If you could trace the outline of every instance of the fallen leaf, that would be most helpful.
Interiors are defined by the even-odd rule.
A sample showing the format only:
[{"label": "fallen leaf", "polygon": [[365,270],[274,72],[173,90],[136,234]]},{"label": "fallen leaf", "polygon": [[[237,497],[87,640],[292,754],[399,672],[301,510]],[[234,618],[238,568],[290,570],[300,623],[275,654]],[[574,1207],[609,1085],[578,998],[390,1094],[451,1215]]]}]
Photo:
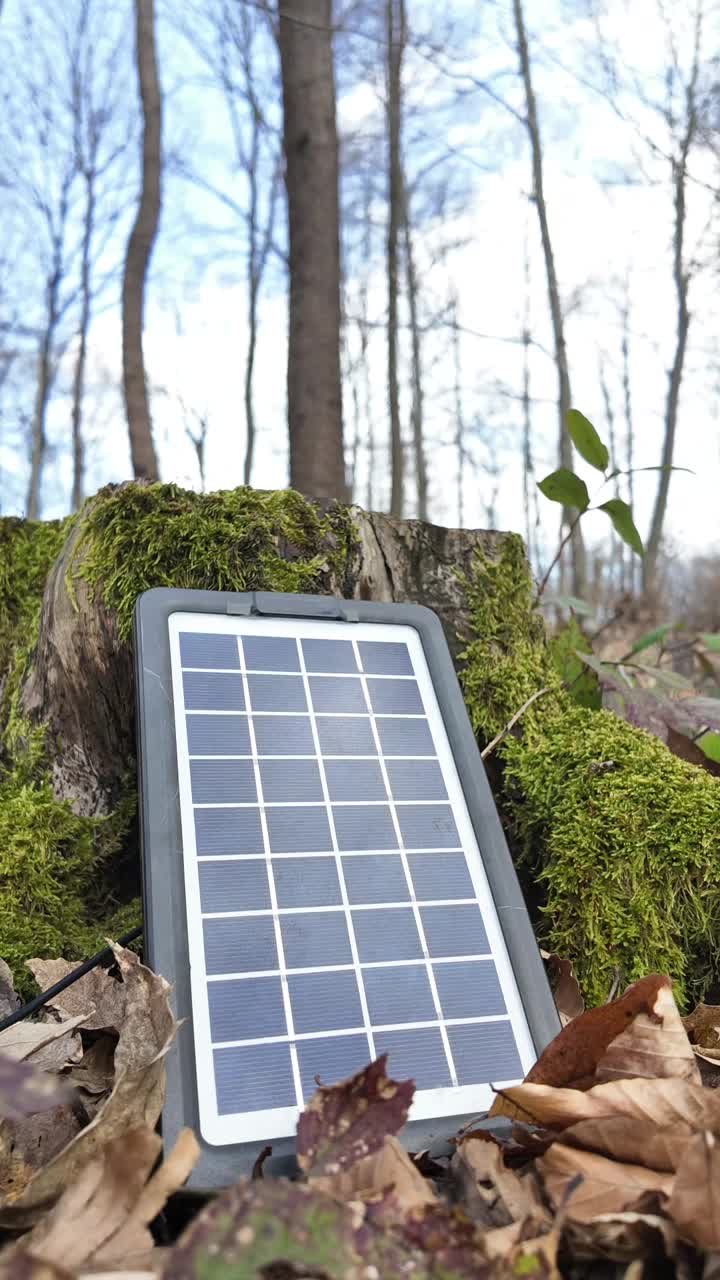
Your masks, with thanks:
[{"label": "fallen leaf", "polygon": [[[116,1078],[111,1094],[94,1116],[49,1163],[37,1171],[19,1170],[14,1192],[0,1203],[0,1225],[17,1229],[34,1225],[41,1213],[47,1210],[107,1143],[133,1129],[144,1128],[154,1129],[162,1109],[165,1083],[164,1057],[172,1043],[177,1025],[169,1004],[169,987],[165,980],[143,966],[133,952],[113,947],[125,990],[125,1012],[115,1053]],[[13,1135],[0,1125],[0,1172],[12,1164]]]},{"label": "fallen leaf", "polygon": [[83,1022],[83,1015],[60,1022],[19,1022],[0,1033],[0,1053],[16,1061],[31,1059],[33,1064],[47,1070],[56,1071],[82,1055],[82,1046],[76,1030]]},{"label": "fallen leaf", "polygon": [[183,1186],[199,1158],[200,1148],[197,1139],[191,1130],[186,1129],[181,1131],[172,1150],[144,1187],[126,1219],[119,1228],[90,1259],[96,1264],[110,1264],[115,1258],[119,1261],[153,1252],[153,1238],[148,1227],[162,1210],[171,1196]]},{"label": "fallen leaf", "polygon": [[364,1070],[338,1085],[318,1088],[299,1119],[297,1130],[297,1156],[301,1169],[306,1173],[316,1175],[335,1175],[383,1146],[386,1135],[398,1132],[404,1126],[415,1089],[413,1081],[398,1083],[386,1077],[387,1055],[383,1055]]},{"label": "fallen leaf", "polygon": [[[641,1014],[652,1014],[660,991],[670,988],[670,980],[665,976],[653,975],[637,982],[628,988],[621,998],[606,1005],[583,1012],[560,1031],[543,1052],[526,1077],[526,1082],[558,1087],[586,1089],[596,1083],[596,1069],[611,1043]],[[524,1117],[509,1103],[510,1091],[505,1089],[496,1099],[489,1113],[492,1117],[503,1115],[519,1120]]]},{"label": "fallen leaf", "polygon": [[687,1034],[695,1053],[711,1062],[720,1060],[720,1006],[705,1005],[701,1003],[692,1013],[682,1019]]},{"label": "fallen leaf", "polygon": [[685,1079],[699,1084],[701,1076],[671,989],[669,984],[660,987],[646,1011],[640,1011],[623,1032],[612,1040],[597,1065],[595,1075],[598,1081],[639,1077],[655,1080],[662,1077]]},{"label": "fallen leaf", "polygon": [[27,1062],[19,1061],[0,1055],[0,1115],[10,1120],[17,1120],[41,1112],[46,1112],[69,1100],[73,1093],[66,1082]]},{"label": "fallen leaf", "polygon": [[393,1216],[404,1215],[411,1211],[437,1202],[437,1198],[428,1180],[419,1172],[406,1152],[394,1136],[386,1135],[383,1145],[379,1150],[354,1163],[351,1167],[333,1175],[312,1178],[312,1185],[327,1194],[344,1202],[368,1200],[383,1192],[392,1191]]},{"label": "fallen leaf", "polygon": [[486,1227],[496,1227],[530,1218],[539,1226],[547,1217],[542,1203],[532,1171],[522,1177],[505,1165],[501,1146],[489,1137],[472,1136],[462,1141],[453,1156],[450,1170],[456,1184],[462,1206],[469,1215]]},{"label": "fallen leaf", "polygon": [[674,1169],[683,1152],[684,1144],[696,1133],[707,1129],[720,1134],[720,1093],[689,1081],[675,1078],[644,1079],[632,1078],[597,1085],[586,1092],[534,1084],[513,1086],[504,1091],[510,1103],[537,1123],[562,1133],[563,1142],[589,1148],[631,1163],[645,1163],[660,1170]]},{"label": "fallen leaf", "polygon": [[585,1011],[585,1003],[573,967],[570,961],[555,954],[542,951],[542,956],[547,966],[555,1003],[562,1025],[565,1026]]},{"label": "fallen leaf", "polygon": [[15,1012],[20,1005],[20,1000],[15,991],[12,973],[6,962],[0,958],[0,1018],[3,1019]]},{"label": "fallen leaf", "polygon": [[78,1064],[73,1066],[67,1077],[76,1088],[88,1094],[97,1095],[109,1092],[114,1080],[115,1072],[115,1050],[117,1041],[111,1035],[103,1035],[90,1046]]},{"label": "fallen leaf", "polygon": [[651,1170],[635,1164],[623,1164],[596,1154],[572,1149],[557,1142],[536,1162],[548,1195],[556,1207],[562,1203],[571,1182],[580,1175],[582,1180],[570,1194],[567,1204],[567,1219],[589,1222],[600,1214],[615,1214],[633,1209],[646,1192],[669,1196],[673,1183],[672,1175]]},{"label": "fallen leaf", "polygon": [[87,1120],[81,1108],[75,1103],[67,1103],[48,1112],[19,1121],[5,1121],[0,1128],[0,1206],[11,1202],[21,1195],[34,1176],[60,1155],[85,1127]]},{"label": "fallen leaf", "polygon": [[677,1239],[675,1228],[667,1218],[656,1215],[629,1212],[623,1213],[599,1215],[590,1222],[567,1221],[563,1232],[564,1244],[570,1256],[579,1260],[604,1259],[617,1262],[627,1262],[640,1259],[673,1259],[676,1251]]},{"label": "fallen leaf", "polygon": [[[126,990],[123,982],[112,976],[106,968],[96,967],[78,979],[47,1003],[47,1008],[55,1010],[66,1018],[85,1015],[85,1029],[98,1030],[109,1028],[119,1031],[124,1018]],[[27,960],[26,964],[42,991],[46,990],[75,970],[78,963],[59,959],[34,959]]]},{"label": "fallen leaf", "polygon": [[71,1274],[62,1268],[33,1257],[24,1250],[12,1254],[12,1258],[5,1262],[4,1254],[0,1254],[0,1280],[73,1280]]},{"label": "fallen leaf", "polygon": [[[148,1128],[129,1131],[111,1141],[90,1160],[70,1183],[51,1211],[23,1240],[23,1245],[37,1257],[50,1262],[61,1259],[66,1267],[75,1270],[100,1250],[106,1241],[122,1226],[143,1189],[161,1148],[161,1138]],[[140,1247],[151,1247],[151,1240]]]},{"label": "fallen leaf", "polygon": [[675,1177],[674,1184],[667,1206],[667,1211],[682,1238],[699,1248],[709,1251],[720,1251],[720,1147],[717,1139],[711,1132],[697,1134],[688,1145]]}]

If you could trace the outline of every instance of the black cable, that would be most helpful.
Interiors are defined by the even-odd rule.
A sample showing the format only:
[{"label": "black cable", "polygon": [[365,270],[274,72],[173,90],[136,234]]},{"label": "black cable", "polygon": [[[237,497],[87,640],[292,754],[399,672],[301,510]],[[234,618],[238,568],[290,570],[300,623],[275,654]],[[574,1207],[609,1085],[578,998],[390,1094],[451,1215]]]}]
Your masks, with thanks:
[{"label": "black cable", "polygon": [[[107,946],[66,975],[50,987],[0,1021],[0,1033],[35,1012],[64,990],[105,960],[113,957],[112,947]],[[118,945],[125,947],[142,935],[144,927],[138,926],[118,939]]]}]

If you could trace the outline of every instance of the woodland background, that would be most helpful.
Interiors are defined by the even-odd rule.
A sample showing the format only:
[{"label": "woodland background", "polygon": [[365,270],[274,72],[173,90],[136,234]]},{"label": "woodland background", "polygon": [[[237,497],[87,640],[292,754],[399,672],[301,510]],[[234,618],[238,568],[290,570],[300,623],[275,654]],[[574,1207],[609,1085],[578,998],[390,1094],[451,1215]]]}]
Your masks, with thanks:
[{"label": "woodland background", "polygon": [[[714,627],[709,601],[718,580],[715,502],[720,471],[717,301],[720,135],[718,131],[718,5],[709,0],[667,6],[662,0],[506,0],[440,7],[414,0],[290,0],[279,9],[244,0],[67,0],[61,5],[1,0],[0,213],[0,490],[3,514],[60,516],[108,480],[157,475],[193,487],[291,483],[314,496],[352,496],[367,507],[456,524],[522,528],[538,574],[557,546],[556,515],[538,510],[534,481],[569,456],[557,418],[575,401],[608,439],[617,469],[682,464],[696,473],[642,472],[616,480],[649,546],[643,571],[590,517],[566,567],[565,586],[602,604],[645,586],[684,610],[693,599],[697,626]],[[288,384],[281,374],[288,350],[288,297],[291,305]],[[321,178],[308,178],[307,159],[319,158]]]}]

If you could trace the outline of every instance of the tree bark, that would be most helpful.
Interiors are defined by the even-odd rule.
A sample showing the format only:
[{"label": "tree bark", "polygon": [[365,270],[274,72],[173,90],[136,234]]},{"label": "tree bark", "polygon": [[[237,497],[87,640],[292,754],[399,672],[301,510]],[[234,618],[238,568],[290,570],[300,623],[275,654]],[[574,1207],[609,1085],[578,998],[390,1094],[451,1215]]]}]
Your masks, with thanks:
[{"label": "tree bark", "polygon": [[404,0],[387,0],[387,56],[388,196],[387,258],[388,322],[387,337],[388,341],[387,362],[390,429],[391,480],[390,512],[397,517],[402,516],[404,505],[404,462],[402,442],[399,397],[398,350],[399,346],[399,240],[403,208],[403,179],[401,149],[401,119],[402,63],[405,39],[405,17]]},{"label": "tree bark", "polygon": [[81,309],[78,337],[78,345],[73,376],[72,403],[72,435],[73,479],[71,509],[76,512],[80,507],[83,499],[84,465],[84,445],[82,421],[88,334],[90,323],[92,299],[91,294],[91,267],[90,256],[94,225],[95,203],[94,172],[90,171],[85,175],[86,193],[85,211],[81,255],[81,279],[80,283]]},{"label": "tree bark", "polygon": [[279,15],[278,32],[283,93],[285,170],[288,206],[290,286],[287,388],[291,486],[313,498],[345,498],[346,492],[340,365],[340,280],[339,167],[333,56],[332,0],[283,0]]},{"label": "tree bark", "polygon": [[684,370],[690,324],[689,298],[690,274],[685,259],[687,161],[697,126],[694,102],[694,77],[689,93],[688,120],[679,155],[672,160],[674,218],[673,241],[673,276],[677,306],[675,349],[668,380],[664,422],[664,433],[660,472],[650,531],[647,541],[643,567],[643,588],[648,597],[657,591],[658,562],[666,513],[677,429],[680,392]]},{"label": "tree bark", "polygon": [[159,480],[158,461],[153,441],[143,344],[143,323],[146,280],[160,218],[162,194],[162,101],[157,65],[155,41],[154,0],[135,0],[137,70],[143,118],[142,179],[140,202],[127,247],[122,297],[123,383],[133,474],[136,479]]},{"label": "tree bark", "polygon": [[[78,575],[71,573],[83,527],[81,521],[75,525],[49,577],[44,594],[37,647],[21,693],[21,713],[46,727],[47,751],[51,753],[53,786],[57,797],[68,800],[76,812],[89,816],[111,813],[125,792],[135,750],[133,665],[131,647],[119,640],[116,617]],[[337,580],[330,566],[331,544],[327,548],[327,568],[318,590],[324,594],[391,602],[418,602],[438,612],[453,656],[457,655],[470,631],[468,603],[460,575],[469,573],[477,550],[495,556],[503,545],[505,535],[481,531],[445,529],[415,520],[405,521],[352,508],[358,543],[351,584]],[[296,553],[291,545],[281,551],[290,561]]]},{"label": "tree bark", "polygon": [[407,188],[403,172],[403,231],[406,279],[411,333],[411,372],[412,391],[411,420],[417,496],[417,515],[420,520],[428,520],[428,481],[424,442],[424,397],[421,340],[418,300],[419,292]]},{"label": "tree bark", "polygon": [[[543,159],[541,135],[533,84],[527,36],[521,0],[513,0],[513,6],[521,73],[526,99],[526,124],[532,152],[533,196],[538,216],[547,281],[548,295],[553,331],[558,384],[558,406],[559,426],[558,449],[560,466],[572,470],[572,444],[566,428],[566,414],[571,405],[570,379],[562,307],[544,190]],[[581,528],[578,522],[574,527],[571,539],[573,593],[581,598],[584,594],[586,585],[586,558]],[[563,508],[563,526],[570,528],[576,513],[570,508]]]}]

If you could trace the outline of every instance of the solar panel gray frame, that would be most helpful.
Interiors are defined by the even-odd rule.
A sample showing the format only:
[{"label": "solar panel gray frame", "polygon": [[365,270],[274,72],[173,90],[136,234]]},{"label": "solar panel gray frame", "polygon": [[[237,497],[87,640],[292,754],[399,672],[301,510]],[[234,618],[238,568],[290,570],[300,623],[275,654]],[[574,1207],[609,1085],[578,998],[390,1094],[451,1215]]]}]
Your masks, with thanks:
[{"label": "solar panel gray frame", "polygon": [[[437,697],[532,1039],[538,1055],[560,1028],[557,1012],[439,619],[432,611],[417,605],[348,601],[327,597],[274,593],[233,593],[156,588],[145,593],[137,600],[134,623],[136,670],[138,756],[146,955],[149,964],[172,984],[175,1013],[180,1020],[192,1015],[182,852],[182,839],[168,619],[175,612],[268,618],[290,617],[410,626],[418,633]],[[163,1142],[169,1150],[183,1127],[191,1125],[200,1139],[201,1157],[188,1183],[189,1189],[204,1190],[224,1186],[249,1172],[264,1144],[260,1141],[221,1147],[208,1145],[200,1136],[193,1038],[186,1025],[167,1059],[167,1092],[162,1121]],[[463,1115],[411,1122],[402,1136],[409,1149],[424,1149],[445,1138],[473,1117]],[[267,1173],[286,1174],[295,1171],[293,1138],[273,1139],[273,1156],[265,1166]]]}]

